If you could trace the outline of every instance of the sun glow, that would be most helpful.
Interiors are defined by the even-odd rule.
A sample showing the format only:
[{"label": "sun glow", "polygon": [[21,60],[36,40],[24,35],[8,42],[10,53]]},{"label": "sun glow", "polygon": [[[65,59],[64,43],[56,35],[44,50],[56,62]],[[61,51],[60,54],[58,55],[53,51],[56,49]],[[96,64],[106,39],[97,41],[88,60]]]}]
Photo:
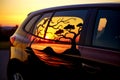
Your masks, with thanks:
[{"label": "sun glow", "polygon": [[43,1],[37,0],[0,0],[0,6],[1,4],[0,9],[0,24],[3,25],[16,25],[16,24],[20,25],[23,21],[27,15],[28,14],[33,11],[39,10],[40,9],[52,7],[59,6],[67,5],[78,4],[93,3],[97,3],[102,2],[100,3],[105,2],[120,2],[120,0],[108,0],[110,1],[106,0],[99,0],[101,1],[95,0],[83,0],[85,1],[81,0],[54,0],[56,1],[50,0],[41,0]]},{"label": "sun glow", "polygon": [[45,39],[49,39],[49,36],[46,36]]},{"label": "sun glow", "polygon": [[45,38],[48,39],[54,39],[54,37],[55,35],[48,33],[47,33]]}]

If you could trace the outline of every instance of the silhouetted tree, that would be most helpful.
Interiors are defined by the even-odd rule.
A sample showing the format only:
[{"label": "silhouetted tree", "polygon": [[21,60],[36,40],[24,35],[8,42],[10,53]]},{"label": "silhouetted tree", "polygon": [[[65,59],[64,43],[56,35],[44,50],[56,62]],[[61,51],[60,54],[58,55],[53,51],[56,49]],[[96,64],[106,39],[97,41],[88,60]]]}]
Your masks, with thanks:
[{"label": "silhouetted tree", "polygon": [[[70,40],[72,45],[71,48],[72,49],[76,49],[76,39],[79,34],[80,34],[80,30],[82,27],[81,28],[82,24],[83,23],[79,23],[77,26],[78,28],[79,26],[78,31],[77,33],[71,30],[75,29],[75,26],[73,25],[68,24],[68,25],[63,28],[67,31],[66,32],[65,34],[61,34],[63,33],[63,30],[60,29],[55,32],[56,35],[61,37],[59,37],[59,39],[63,38],[68,39]],[[67,34],[73,34],[74,35],[73,38],[69,37],[67,37]]]},{"label": "silhouetted tree", "polygon": [[[70,24],[70,20],[76,20],[76,18],[71,18],[64,20],[64,18],[60,18],[55,22],[51,20],[49,24],[50,25],[47,25],[48,27],[48,28],[52,28],[56,30],[56,32],[52,35],[57,35],[59,37],[58,40],[62,39],[62,38],[70,40],[72,46],[71,47],[72,49],[76,49],[76,39],[79,34],[80,34],[82,27],[82,25],[84,24],[80,23],[76,25],[74,25]],[[47,32],[47,28],[46,30],[47,27],[46,26],[45,24],[48,24],[48,23],[50,19],[51,18],[47,18],[43,19],[43,22],[42,22],[37,26],[36,31],[36,35],[44,35],[41,33],[44,29],[44,34],[45,32],[44,37],[44,39],[47,33],[51,33],[52,34],[51,32]],[[72,31],[75,29],[75,26],[79,28],[78,29],[77,32]],[[73,34],[73,37],[68,37],[67,35],[69,34]],[[67,24],[67,26],[60,25],[62,24],[60,23],[65,24]],[[33,41],[31,43],[35,40],[33,38]]]}]

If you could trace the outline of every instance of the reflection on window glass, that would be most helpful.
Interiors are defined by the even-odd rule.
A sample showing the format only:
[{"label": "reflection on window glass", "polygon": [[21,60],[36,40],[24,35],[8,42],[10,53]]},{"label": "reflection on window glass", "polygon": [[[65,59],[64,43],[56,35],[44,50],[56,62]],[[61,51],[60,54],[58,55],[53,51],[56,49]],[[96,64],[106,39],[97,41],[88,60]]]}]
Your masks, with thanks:
[{"label": "reflection on window glass", "polygon": [[106,18],[100,18],[100,19],[98,27],[98,31],[102,31],[106,26],[107,20]]},{"label": "reflection on window glass", "polygon": [[103,34],[107,23],[107,19],[105,18],[100,18],[98,26],[98,30],[97,28],[98,32],[97,33],[97,38],[98,38]]},{"label": "reflection on window glass", "polygon": [[49,21],[52,14],[53,13],[47,13],[43,15],[37,23],[34,31],[34,34],[40,37],[44,38],[44,34]]},{"label": "reflection on window glass", "polygon": [[52,18],[49,24],[47,29],[46,36],[45,38],[54,40],[59,41],[65,42],[69,43],[76,44],[76,42],[78,42],[80,35],[81,29],[82,31],[82,25],[83,27],[85,17],[87,12],[87,10],[72,10],[68,11],[62,11],[56,12],[54,16]]},{"label": "reflection on window glass", "polygon": [[80,30],[82,30],[83,19],[82,21],[82,19],[78,17],[73,17],[62,16],[58,17],[53,17],[48,27],[48,29],[46,34],[46,38],[57,40],[65,41],[69,41],[75,37],[80,34],[80,32],[79,34]]},{"label": "reflection on window glass", "polygon": [[101,47],[115,49],[120,50],[120,19],[119,21],[120,17],[120,11],[118,10],[100,10],[97,17],[95,27],[93,41],[93,45]]},{"label": "reflection on window glass", "polygon": [[25,28],[26,31],[28,32],[33,29],[32,27],[34,26],[36,21],[39,17],[41,15],[36,15],[38,16],[33,17],[28,23]]},{"label": "reflection on window glass", "polygon": [[87,14],[87,11],[89,10],[67,10],[65,11],[58,11],[53,14],[51,13],[45,13],[38,21],[35,25],[35,28],[33,33],[37,36],[39,37],[35,38],[37,37],[34,38],[33,36],[33,43],[41,43],[41,45],[37,46],[42,50],[47,50],[47,52],[52,51],[54,51],[56,53],[61,53],[65,54],[69,53],[67,54],[78,53],[76,54],[80,55],[79,52],[78,47],[78,43],[80,36],[81,31],[83,28],[82,29],[84,22],[85,24],[85,18]]},{"label": "reflection on window glass", "polygon": [[77,44],[75,43],[79,41],[80,33],[82,29],[82,27],[84,23],[85,18],[87,13],[87,10],[69,10],[67,11],[60,11],[56,12],[52,17],[52,13],[48,13],[44,14],[36,24],[35,28],[33,33],[37,36],[40,37],[45,40],[53,40],[58,42],[62,42],[75,44]]},{"label": "reflection on window glass", "polygon": [[36,35],[42,37],[44,37],[44,33],[46,28],[45,27],[47,26],[49,19],[50,18],[46,18],[42,19],[39,23],[39,25],[38,23],[36,29],[37,27],[36,32],[35,36]]}]

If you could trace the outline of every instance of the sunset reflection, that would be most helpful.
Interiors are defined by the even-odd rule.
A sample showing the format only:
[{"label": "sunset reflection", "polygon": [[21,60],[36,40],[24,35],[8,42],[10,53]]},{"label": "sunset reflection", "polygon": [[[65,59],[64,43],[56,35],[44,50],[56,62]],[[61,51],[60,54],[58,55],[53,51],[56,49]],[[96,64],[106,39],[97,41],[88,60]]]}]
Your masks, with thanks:
[{"label": "sunset reflection", "polygon": [[[53,17],[47,28],[46,29],[45,25],[46,27],[49,20],[49,18],[44,18],[41,20],[40,21],[37,25],[37,29],[36,30],[35,35],[42,37],[46,36],[44,37],[47,39],[57,39],[55,40],[59,39],[62,41],[66,41],[70,42],[71,41],[67,38],[73,38],[75,33],[76,34],[78,34],[79,30],[82,30],[82,27],[78,27],[76,26],[80,23],[83,24],[83,20],[81,18],[77,17],[70,17],[66,16],[62,16],[60,17]],[[67,30],[68,29],[64,29],[65,26],[69,25],[71,24],[76,27],[73,29],[72,28]],[[60,35],[54,34],[57,32],[55,31],[60,31],[60,30],[63,32],[60,32]],[[62,37],[63,34],[64,36],[65,34],[66,38],[64,37],[60,39],[60,37]],[[80,38],[77,38],[77,42],[78,40]],[[45,30],[46,32],[44,35]],[[69,35],[68,33],[69,31]],[[73,33],[74,31],[74,34]]]},{"label": "sunset reflection", "polygon": [[50,66],[56,66],[60,67],[62,64],[62,66],[66,66],[67,68],[71,68],[73,64],[69,61],[67,61],[58,57],[53,56],[40,51],[38,51],[34,50],[35,54],[35,56],[36,54],[38,58],[44,62],[46,62],[44,63]]},{"label": "sunset reflection", "polygon": [[102,31],[106,26],[107,23],[107,19],[105,18],[100,18],[100,19],[98,27],[98,31]]}]

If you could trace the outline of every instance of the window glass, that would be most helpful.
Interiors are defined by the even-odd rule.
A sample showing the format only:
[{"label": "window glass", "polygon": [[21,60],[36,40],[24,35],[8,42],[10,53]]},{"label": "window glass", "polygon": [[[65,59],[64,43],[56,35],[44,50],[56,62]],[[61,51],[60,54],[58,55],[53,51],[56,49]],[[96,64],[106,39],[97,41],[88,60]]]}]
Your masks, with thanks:
[{"label": "window glass", "polygon": [[[89,10],[67,10],[65,11],[58,11],[53,13],[55,14],[51,13],[44,13],[44,15],[39,19],[35,25],[35,28],[33,32],[36,36],[32,36],[31,40],[32,46],[33,47],[37,49],[45,51],[45,53],[49,53],[52,54],[50,53],[65,54],[74,54],[75,52],[75,55],[80,55],[78,48],[78,43],[80,36],[81,31],[84,23],[85,23],[85,18],[87,14],[87,11]],[[39,37],[36,37],[37,36]]]},{"label": "window glass", "polygon": [[39,17],[41,15],[36,15],[38,16],[34,16],[28,23],[25,28],[25,30],[28,32],[32,32],[30,31],[34,28],[31,28],[35,25],[34,24]]},{"label": "window glass", "polygon": [[93,45],[101,47],[116,49],[120,50],[120,19],[119,21],[120,17],[120,11],[118,10],[99,10],[98,15],[96,21],[93,40]]},{"label": "window glass", "polygon": [[33,32],[36,36],[44,38],[46,36],[44,36],[46,31],[46,27],[47,27],[49,21],[52,14],[53,13],[47,13],[43,15],[38,21],[35,26],[35,28]]},{"label": "window glass", "polygon": [[82,30],[82,27],[84,23],[85,18],[87,11],[88,10],[72,10],[70,11],[62,11],[56,12],[54,16],[52,18],[47,28],[47,31],[45,35],[45,38],[50,39],[57,40],[55,41],[60,41],[68,43],[74,43],[78,42],[81,30]]}]

